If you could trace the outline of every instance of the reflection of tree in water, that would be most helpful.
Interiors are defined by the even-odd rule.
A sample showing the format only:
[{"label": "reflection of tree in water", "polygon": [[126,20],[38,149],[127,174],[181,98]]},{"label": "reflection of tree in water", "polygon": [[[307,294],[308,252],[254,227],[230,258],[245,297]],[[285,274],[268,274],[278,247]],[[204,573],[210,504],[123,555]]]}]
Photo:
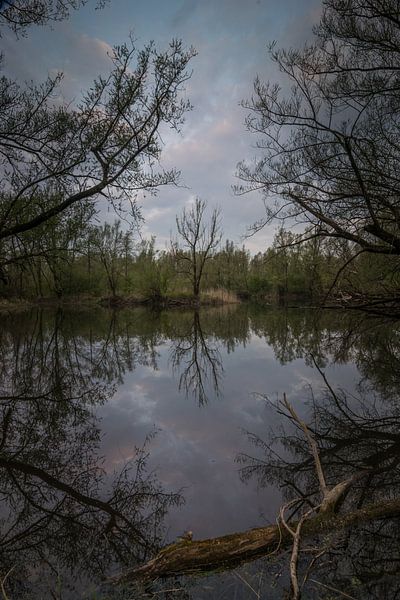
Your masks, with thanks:
[{"label": "reflection of tree in water", "polygon": [[134,369],[136,365],[149,365],[153,368],[157,367],[157,355],[155,347],[159,339],[159,333],[138,330],[136,321],[120,318],[117,314],[102,311],[97,314],[57,311],[38,311],[28,314],[15,315],[6,320],[2,320],[2,328],[0,332],[0,350],[2,358],[0,365],[0,379],[2,385],[16,386],[20,392],[37,388],[41,394],[45,390],[65,388],[66,384],[85,386],[85,379],[91,384],[95,381],[112,383],[121,382],[124,374]]},{"label": "reflection of tree in water", "polygon": [[220,380],[223,375],[223,366],[218,344],[216,339],[203,332],[199,311],[194,311],[184,330],[180,329],[179,334],[173,341],[171,352],[171,362],[174,369],[181,369],[179,384],[179,390],[184,389],[187,395],[193,395],[200,406],[207,403],[211,392],[215,397],[219,397],[219,390]]},{"label": "reflection of tree in water", "polygon": [[[380,505],[399,496],[400,486],[400,402],[382,402],[375,397],[362,396],[356,397],[332,390],[325,378],[328,390],[323,398],[312,398],[311,413],[313,421],[307,425],[316,442],[328,487],[334,486],[339,482],[355,479],[334,510],[339,514],[345,514],[374,505]],[[302,554],[303,577],[307,574],[306,597],[325,598],[331,593],[323,584],[358,598],[393,598],[400,594],[400,549],[398,545],[400,526],[398,514],[384,517],[319,536],[312,545],[304,543],[309,549]],[[310,454],[310,447],[298,422],[279,405],[278,410],[288,418],[291,425],[271,432],[266,440],[249,433],[249,437],[258,451],[256,456],[240,455],[242,480],[256,478],[260,485],[272,484],[281,488],[286,502],[297,501],[290,517],[298,518],[311,506],[317,506],[320,501],[320,489],[313,458]]]},{"label": "reflection of tree in water", "polygon": [[204,329],[210,337],[211,334],[226,350],[228,354],[234,352],[237,346],[246,346],[250,339],[252,326],[251,319],[251,311],[248,310],[248,305],[228,305],[212,309],[201,311],[201,321]]},{"label": "reflection of tree in water", "polygon": [[299,358],[304,358],[309,351],[322,360],[325,353],[325,347],[331,326],[335,328],[338,324],[334,320],[330,323],[315,311],[307,310],[272,309],[268,310],[262,310],[258,308],[251,315],[251,324],[253,332],[258,336],[265,338],[268,344],[273,348],[276,358],[282,365]]},{"label": "reflection of tree in water", "polygon": [[353,359],[363,376],[363,385],[368,386],[383,398],[390,400],[397,395],[400,388],[400,333],[399,322],[393,322],[376,318],[357,317],[352,319],[348,316],[347,323],[347,331],[332,339],[329,348],[335,362],[347,362]]},{"label": "reflection of tree in water", "polygon": [[[134,458],[113,475],[104,471],[98,451],[100,429],[93,408],[107,400],[113,391],[112,377],[119,377],[123,370],[133,368],[136,360],[154,360],[154,351],[148,356],[144,347],[137,353],[130,340],[115,332],[115,324],[109,324],[112,335],[105,337],[104,345],[70,330],[63,320],[63,314],[59,311],[52,320],[39,313],[30,328],[22,317],[4,325],[0,334],[2,362],[0,396],[0,491],[2,499],[0,550],[1,576],[14,567],[7,583],[13,597],[29,596],[34,586],[36,597],[49,595],[59,577],[61,588],[68,580],[67,572],[72,572],[72,579],[97,577],[117,562],[126,565],[145,559],[160,543],[162,536],[162,519],[169,506],[180,502],[179,495],[163,492],[154,474],[146,475],[147,447],[132,449]],[[40,591],[47,576],[49,589]]]},{"label": "reflection of tree in water", "polygon": [[275,356],[283,365],[301,357],[309,365],[313,365],[312,356],[321,367],[327,364],[343,364],[353,361],[365,379],[378,394],[384,397],[394,395],[400,388],[400,333],[399,322],[394,322],[387,319],[377,318],[349,311],[320,311],[308,309],[302,310],[264,310],[256,309],[249,314],[253,333],[266,339],[267,343],[274,349]]},{"label": "reflection of tree in water", "polygon": [[107,328],[91,348],[90,362],[103,380],[107,375],[107,380],[122,383],[124,374],[133,370],[137,364],[149,366],[155,370],[157,366],[157,353],[155,347],[160,341],[161,337],[157,327],[153,329],[149,328],[145,329],[140,328],[140,316],[133,317],[122,315],[115,311],[107,314],[106,324]]},{"label": "reflection of tree in water", "polygon": [[[368,476],[359,480],[348,493],[343,509],[390,497],[396,493],[399,481],[398,464],[400,441],[397,434],[400,417],[393,394],[398,386],[399,360],[397,330],[374,321],[330,313],[317,314],[310,311],[259,310],[242,306],[229,309],[229,319],[221,309],[186,313],[135,311],[79,313],[45,312],[11,316],[3,321],[0,333],[0,406],[2,421],[0,428],[0,491],[4,500],[1,516],[0,575],[15,567],[6,585],[14,586],[10,597],[22,597],[22,587],[27,589],[37,577],[35,591],[45,584],[44,572],[48,572],[49,587],[70,568],[74,576],[95,577],[117,562],[131,566],[148,555],[160,541],[162,517],[170,504],[180,499],[174,495],[164,494],[154,477],[146,477],[146,449],[136,452],[134,460],[113,476],[104,472],[98,453],[100,433],[93,409],[109,397],[115,384],[138,364],[157,368],[157,345],[174,337],[171,360],[180,373],[180,385],[203,403],[218,390],[223,371],[220,349],[224,346],[229,352],[246,343],[252,331],[272,344],[278,359],[284,362],[303,357],[312,365],[311,352],[318,364],[354,360],[369,382],[374,384],[385,401],[357,401],[340,393],[315,403],[313,429],[330,482],[343,478],[350,473],[368,468]],[[362,594],[367,590],[371,597],[391,597],[397,590],[389,575],[400,563],[393,537],[399,532],[395,520],[374,521],[334,537],[336,549],[320,538],[329,547],[317,565],[324,578],[343,590],[357,580]],[[257,476],[263,481],[284,485],[288,499],[301,491],[304,506],[318,493],[313,465],[303,439],[293,430],[282,432],[276,443],[284,448],[283,460],[278,463],[268,451],[271,441],[254,440],[267,454],[262,463],[248,458],[242,475]],[[329,574],[323,572],[322,560],[332,561]],[[384,556],[384,564],[377,563]]]}]

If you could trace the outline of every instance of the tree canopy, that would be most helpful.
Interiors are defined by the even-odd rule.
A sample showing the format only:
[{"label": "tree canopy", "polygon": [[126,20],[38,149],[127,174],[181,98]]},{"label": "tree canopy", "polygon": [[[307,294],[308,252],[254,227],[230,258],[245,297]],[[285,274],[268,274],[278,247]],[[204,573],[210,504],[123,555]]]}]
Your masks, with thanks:
[{"label": "tree canopy", "polygon": [[194,53],[193,49],[185,50],[180,41],[173,41],[165,52],[159,52],[152,43],[139,51],[132,42],[115,48],[112,57],[112,69],[108,77],[99,77],[76,108],[55,104],[53,96],[62,75],[41,84],[25,88],[3,76],[0,81],[0,166],[2,190],[0,197],[0,240],[32,229],[77,203],[103,195],[116,207],[123,199],[134,200],[139,190],[153,190],[161,185],[176,183],[179,173],[174,169],[167,171],[160,169],[158,163],[161,154],[160,127],[165,124],[176,129],[182,124],[184,114],[190,107],[189,102],[179,98],[182,86],[189,76],[187,66]]},{"label": "tree canopy", "polygon": [[358,251],[400,255],[400,187],[398,175],[400,160],[399,138],[400,40],[400,6],[398,0],[324,0],[321,21],[315,29],[315,41],[300,50],[279,50],[272,43],[270,54],[284,76],[285,87],[256,78],[253,97],[243,105],[249,110],[246,127],[258,136],[258,145],[261,155],[253,164],[239,164],[239,175],[243,182],[237,189],[239,193],[255,189],[263,191],[266,216],[254,225],[256,229],[276,219],[314,226],[313,235],[344,239],[354,244]]}]

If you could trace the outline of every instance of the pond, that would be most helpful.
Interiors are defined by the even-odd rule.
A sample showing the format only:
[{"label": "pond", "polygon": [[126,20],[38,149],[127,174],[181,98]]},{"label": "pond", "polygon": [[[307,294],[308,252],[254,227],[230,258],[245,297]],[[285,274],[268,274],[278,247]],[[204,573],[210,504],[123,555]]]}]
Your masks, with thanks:
[{"label": "pond", "polygon": [[[298,422],[306,421],[318,446],[327,481],[331,486],[355,474],[363,473],[343,500],[347,511],[397,497],[400,456],[400,408],[398,395],[400,372],[399,329],[392,323],[352,312],[275,308],[241,304],[195,311],[182,310],[156,311],[144,307],[114,311],[98,308],[83,310],[52,308],[2,315],[0,331],[0,374],[1,420],[0,441],[1,539],[0,543],[1,575],[9,598],[283,598],[290,586],[287,569],[291,553],[199,579],[177,579],[136,590],[103,584],[103,578],[149,559],[162,545],[174,542],[185,530],[193,531],[193,539],[211,538],[276,523],[281,505],[299,496],[311,504],[319,488],[311,454]],[[393,598],[400,592],[397,514],[375,520],[305,542],[299,564],[307,598],[349,597]],[[299,419],[297,424],[282,404],[284,393]]]}]

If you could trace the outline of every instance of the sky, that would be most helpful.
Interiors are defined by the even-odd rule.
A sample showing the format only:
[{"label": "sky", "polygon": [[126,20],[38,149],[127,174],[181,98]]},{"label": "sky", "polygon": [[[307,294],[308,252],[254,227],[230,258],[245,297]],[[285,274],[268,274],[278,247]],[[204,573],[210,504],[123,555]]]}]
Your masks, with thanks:
[{"label": "sky", "polygon": [[[138,198],[144,220],[142,237],[156,236],[158,248],[165,248],[176,231],[175,218],[198,197],[207,201],[209,208],[220,207],[224,238],[246,246],[252,253],[265,250],[272,241],[276,226],[267,227],[254,236],[244,239],[249,227],[264,215],[261,193],[253,192],[244,196],[236,196],[231,187],[239,182],[236,176],[238,162],[260,156],[255,148],[256,137],[245,130],[246,110],[240,106],[241,101],[251,98],[254,77],[258,75],[264,80],[280,81],[281,76],[268,57],[267,44],[275,39],[279,47],[299,47],[312,38],[312,26],[318,21],[321,9],[321,0],[110,0],[102,10],[95,10],[95,1],[89,0],[84,7],[72,13],[68,20],[43,27],[31,27],[25,38],[17,40],[11,32],[5,32],[0,40],[4,57],[5,73],[20,81],[42,81],[60,71],[64,73],[61,92],[66,101],[77,101],[98,75],[106,73],[110,67],[109,54],[113,46],[127,41],[131,32],[140,48],[152,39],[159,49],[164,49],[172,38],[182,39],[186,47],[194,46],[198,54],[191,62],[193,73],[186,86],[185,95],[193,105],[180,134],[174,132],[165,136],[161,163],[166,168],[174,167],[181,171],[180,187],[161,187],[156,197]],[[113,221],[114,215],[102,210],[102,217]]]}]

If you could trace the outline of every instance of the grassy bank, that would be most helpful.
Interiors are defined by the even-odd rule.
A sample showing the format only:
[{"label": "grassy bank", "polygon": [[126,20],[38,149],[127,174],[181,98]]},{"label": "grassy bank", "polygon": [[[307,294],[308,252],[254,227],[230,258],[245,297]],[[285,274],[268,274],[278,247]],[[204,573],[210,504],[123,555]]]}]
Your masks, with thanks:
[{"label": "grassy bank", "polygon": [[145,305],[164,308],[182,307],[217,306],[227,304],[235,304],[241,302],[236,294],[222,289],[213,289],[202,293],[199,300],[189,293],[178,293],[160,296],[130,295],[107,296],[101,297],[87,294],[75,295],[68,295],[60,297],[45,297],[25,299],[26,298],[6,298],[0,299],[0,312],[5,312],[25,310],[35,307],[48,307],[61,306],[83,308],[98,305],[116,308]]}]

